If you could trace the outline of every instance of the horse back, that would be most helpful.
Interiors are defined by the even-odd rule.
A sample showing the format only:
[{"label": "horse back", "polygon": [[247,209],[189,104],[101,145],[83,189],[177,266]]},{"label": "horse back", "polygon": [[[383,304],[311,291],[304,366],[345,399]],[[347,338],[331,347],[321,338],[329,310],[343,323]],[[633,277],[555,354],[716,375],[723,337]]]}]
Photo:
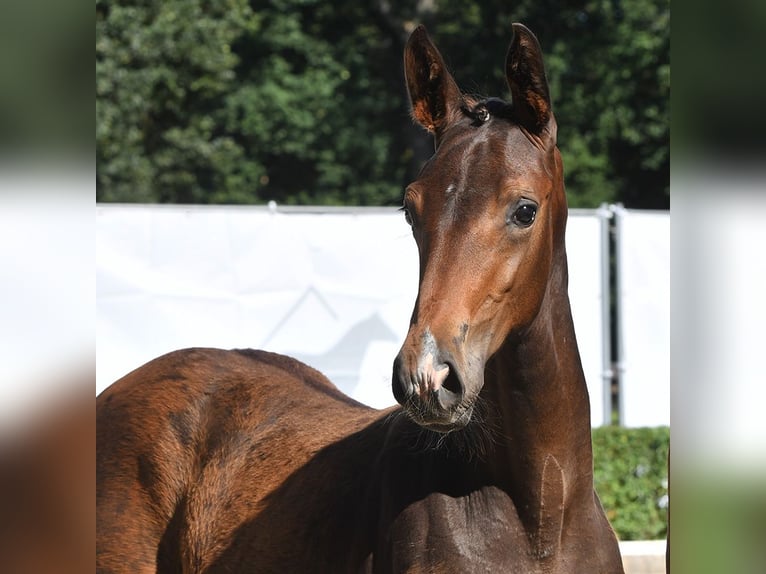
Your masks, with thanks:
[{"label": "horse back", "polygon": [[[328,445],[337,442],[381,415],[344,395],[319,372],[291,358],[261,351],[241,350],[189,349],[170,353],[152,361],[119,380],[97,397],[97,525],[98,533],[97,562],[98,572],[208,571],[217,557],[239,551],[231,548],[246,524],[254,524],[259,515],[267,516],[271,501],[292,475]],[[264,521],[256,534],[250,527],[247,544],[264,544],[276,534]]]}]

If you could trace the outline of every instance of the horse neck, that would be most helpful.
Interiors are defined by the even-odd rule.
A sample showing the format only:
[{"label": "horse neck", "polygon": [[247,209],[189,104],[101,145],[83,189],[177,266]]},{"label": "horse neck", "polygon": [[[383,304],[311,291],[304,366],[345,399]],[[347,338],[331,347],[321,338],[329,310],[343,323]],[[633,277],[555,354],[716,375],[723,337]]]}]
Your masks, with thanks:
[{"label": "horse neck", "polygon": [[484,396],[490,406],[487,416],[493,418],[491,425],[495,430],[494,448],[489,459],[490,470],[500,484],[504,484],[511,493],[528,501],[539,498],[545,481],[561,482],[564,492],[569,495],[592,491],[592,455],[589,399],[575,336],[567,289],[566,259],[562,251],[562,259],[555,268],[539,313],[532,325],[520,336],[509,337],[488,363],[485,373]]}]

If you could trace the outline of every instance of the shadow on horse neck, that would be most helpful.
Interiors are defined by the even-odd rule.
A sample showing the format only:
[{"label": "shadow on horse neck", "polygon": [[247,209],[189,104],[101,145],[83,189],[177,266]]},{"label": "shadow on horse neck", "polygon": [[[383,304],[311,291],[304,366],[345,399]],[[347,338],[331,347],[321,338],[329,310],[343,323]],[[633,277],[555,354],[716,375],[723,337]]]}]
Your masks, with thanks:
[{"label": "shadow on horse neck", "polygon": [[316,371],[290,358],[258,351],[185,350],[164,356],[127,375],[98,397],[98,571],[169,572],[623,572],[616,540],[593,489],[589,404],[568,301],[565,240],[567,209],[556,130],[539,43],[529,30],[516,23],[504,70],[513,102],[463,96],[422,26],[413,32],[405,49],[405,74],[414,119],[434,135],[435,153],[405,192],[403,210],[420,253],[419,289],[407,335],[393,366],[392,391],[401,406],[381,413],[349,400]]}]

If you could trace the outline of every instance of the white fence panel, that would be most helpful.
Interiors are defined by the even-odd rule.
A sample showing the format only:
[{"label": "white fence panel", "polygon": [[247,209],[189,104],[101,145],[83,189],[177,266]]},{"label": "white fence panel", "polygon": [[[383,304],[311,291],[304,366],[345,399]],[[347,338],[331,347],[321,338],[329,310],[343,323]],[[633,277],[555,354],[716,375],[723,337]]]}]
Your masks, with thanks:
[{"label": "white fence panel", "polygon": [[610,421],[611,401],[607,399],[610,384],[604,380],[604,372],[609,370],[609,333],[608,310],[608,286],[606,295],[602,257],[608,257],[608,253],[602,250],[602,240],[604,236],[604,226],[608,225],[608,212],[589,212],[571,212],[568,221],[566,237],[569,277],[569,291],[576,336],[590,397],[592,426],[600,426]]},{"label": "white fence panel", "polygon": [[375,407],[391,404],[390,378],[391,364],[406,331],[417,288],[417,257],[408,226],[396,211],[304,213],[279,213],[257,208],[148,206],[102,206],[98,208],[97,278],[98,282],[98,347],[97,380],[99,390],[139,365],[163,353],[188,346],[210,346],[226,348],[261,348],[292,355],[325,372],[343,391]]},{"label": "white fence panel", "polygon": [[[100,205],[97,210],[98,349],[97,382],[98,392],[134,368],[163,353],[188,346],[247,347],[262,348],[295,356],[322,371],[348,395],[378,408],[394,403],[390,385],[392,362],[404,338],[417,292],[418,264],[415,243],[401,213],[393,209],[369,209],[314,211],[272,211],[257,207]],[[591,395],[593,425],[604,423],[603,353],[600,231],[602,218],[592,213],[571,215],[567,235],[570,264],[570,290],[578,340]]]}]

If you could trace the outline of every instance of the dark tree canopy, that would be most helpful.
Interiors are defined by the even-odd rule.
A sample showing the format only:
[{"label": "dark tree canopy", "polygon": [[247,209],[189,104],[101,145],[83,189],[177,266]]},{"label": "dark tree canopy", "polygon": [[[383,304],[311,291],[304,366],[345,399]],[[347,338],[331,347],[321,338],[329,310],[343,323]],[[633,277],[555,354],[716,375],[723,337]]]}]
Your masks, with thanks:
[{"label": "dark tree canopy", "polygon": [[402,69],[403,44],[415,25],[425,23],[464,92],[509,97],[502,70],[513,21],[522,21],[538,35],[545,54],[571,206],[581,207],[619,200],[630,207],[667,208],[669,204],[669,2],[657,0],[595,0],[583,2],[522,1],[388,0],[321,2],[317,0],[163,0],[96,0],[96,88],[97,200],[107,202],[260,203],[273,199],[280,203],[371,205],[399,204],[403,189],[433,150],[429,136],[410,120]]}]

